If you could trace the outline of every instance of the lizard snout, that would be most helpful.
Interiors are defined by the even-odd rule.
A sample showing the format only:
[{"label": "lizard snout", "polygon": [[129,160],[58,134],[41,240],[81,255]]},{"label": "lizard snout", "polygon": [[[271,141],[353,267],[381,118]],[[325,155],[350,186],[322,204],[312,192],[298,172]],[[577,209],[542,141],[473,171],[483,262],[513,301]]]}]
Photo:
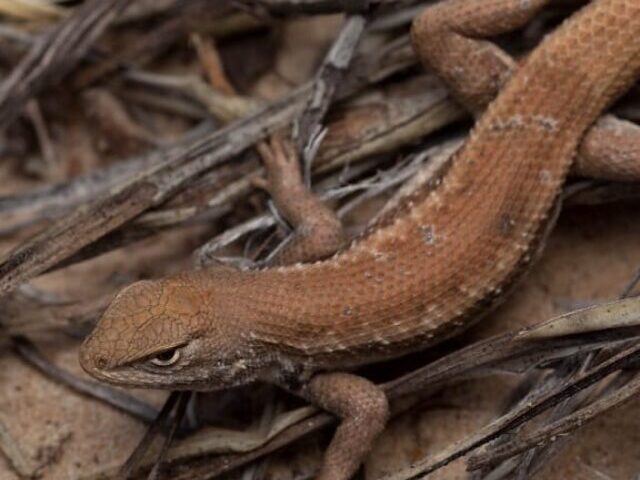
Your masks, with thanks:
[{"label": "lizard snout", "polygon": [[105,357],[96,352],[96,341],[93,335],[90,335],[81,345],[79,353],[79,361],[82,368],[89,374],[94,376],[106,367],[107,361]]}]

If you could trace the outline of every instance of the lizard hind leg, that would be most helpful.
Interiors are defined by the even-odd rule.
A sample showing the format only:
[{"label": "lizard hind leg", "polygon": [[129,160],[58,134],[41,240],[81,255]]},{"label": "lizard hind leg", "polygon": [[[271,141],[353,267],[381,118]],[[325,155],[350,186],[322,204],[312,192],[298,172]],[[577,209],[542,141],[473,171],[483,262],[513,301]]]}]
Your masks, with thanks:
[{"label": "lizard hind leg", "polygon": [[435,70],[448,86],[455,98],[476,115],[480,114],[495,97],[502,86],[517,68],[516,62],[505,52],[496,45],[484,39],[521,28],[552,0],[449,0],[427,8],[417,16],[413,23],[411,34],[414,48],[423,64]]},{"label": "lizard hind leg", "polygon": [[619,119],[611,115],[606,115],[599,120],[590,130],[582,141],[578,152],[578,156],[573,166],[573,173],[579,175],[598,179],[620,181],[640,181],[640,126],[628,121]]},{"label": "lizard hind leg", "polygon": [[342,420],[325,454],[320,472],[315,480],[349,480],[357,470],[377,437],[385,427],[389,414],[388,402],[383,391],[375,385],[362,377],[346,373],[322,373],[313,377],[304,389],[304,395],[314,404],[337,415]]},{"label": "lizard hind leg", "polygon": [[302,262],[310,262],[328,257],[335,253],[345,242],[345,235],[341,223],[336,214],[317,197],[304,183],[299,160],[293,145],[280,134],[272,135],[272,139],[257,146],[267,172],[267,181],[266,186],[279,212],[294,228],[294,232],[287,243],[268,260],[269,265],[286,265]]},{"label": "lizard hind leg", "polygon": [[[412,38],[415,49],[424,64],[432,68],[446,83],[455,98],[476,115],[480,114],[497,95],[501,87],[517,69],[517,63],[496,45],[483,39],[522,27],[536,15],[551,0],[532,0],[525,2],[518,0],[448,0],[426,9],[415,19],[412,29]],[[605,180],[626,181],[640,181],[640,127],[634,123],[618,119],[612,115],[606,115],[593,125],[581,142],[576,160],[572,167],[572,174]]]}]

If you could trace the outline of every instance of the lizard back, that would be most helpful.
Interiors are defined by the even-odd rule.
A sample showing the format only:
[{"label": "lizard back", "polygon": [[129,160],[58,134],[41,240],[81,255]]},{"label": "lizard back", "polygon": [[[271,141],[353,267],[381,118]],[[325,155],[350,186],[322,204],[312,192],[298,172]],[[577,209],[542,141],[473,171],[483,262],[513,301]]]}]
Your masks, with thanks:
[{"label": "lizard back", "polygon": [[387,358],[431,345],[463,329],[478,312],[492,303],[524,270],[533,258],[582,136],[603,110],[629,86],[640,70],[640,46],[634,34],[640,30],[640,3],[630,0],[603,0],[594,2],[564,24],[531,54],[478,122],[438,186],[413,193],[343,251],[326,261],[250,272],[230,272],[209,278],[208,288],[214,298],[224,299],[235,306],[230,309],[249,330],[248,335],[260,344],[274,345],[289,358],[315,368],[345,367]]}]

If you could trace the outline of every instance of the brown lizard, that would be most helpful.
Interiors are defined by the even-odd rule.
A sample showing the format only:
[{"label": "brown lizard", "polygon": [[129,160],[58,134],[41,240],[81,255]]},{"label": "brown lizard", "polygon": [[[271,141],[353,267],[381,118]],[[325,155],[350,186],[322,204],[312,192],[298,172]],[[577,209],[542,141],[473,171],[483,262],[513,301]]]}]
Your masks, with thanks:
[{"label": "brown lizard", "polygon": [[[343,419],[328,449],[318,479],[343,480],[351,476],[385,424],[388,410],[384,394],[371,381],[347,372],[355,367],[423,349],[459,332],[497,301],[532,262],[553,219],[554,205],[585,133],[606,107],[629,87],[640,72],[640,3],[636,0],[594,0],[544,40],[511,74],[506,57],[481,38],[521,26],[550,0],[450,0],[425,11],[413,22],[414,45],[424,61],[439,70],[461,102],[478,113],[504,82],[497,99],[491,103],[439,182],[408,195],[349,245],[323,261],[249,271],[221,267],[185,273],[157,281],[140,281],[119,293],[81,349],[80,360],[85,370],[99,379],[118,384],[169,389],[213,390],[260,380],[275,383],[296,392]],[[276,203],[305,224],[322,207],[297,186],[300,179],[280,174],[292,159],[278,142],[262,149]],[[289,189],[305,199],[297,210],[283,194]],[[452,53],[462,61],[446,72],[443,58]],[[339,245],[340,235],[329,235],[327,241]]]}]

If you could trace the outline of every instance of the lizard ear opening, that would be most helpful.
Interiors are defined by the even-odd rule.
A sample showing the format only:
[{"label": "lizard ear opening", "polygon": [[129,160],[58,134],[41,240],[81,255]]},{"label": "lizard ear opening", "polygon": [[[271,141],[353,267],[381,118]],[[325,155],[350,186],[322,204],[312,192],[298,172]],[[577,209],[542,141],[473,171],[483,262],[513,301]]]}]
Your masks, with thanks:
[{"label": "lizard ear opening", "polygon": [[172,365],[176,363],[180,358],[180,351],[178,347],[176,347],[162,352],[150,359],[150,363],[154,365],[163,367]]}]

